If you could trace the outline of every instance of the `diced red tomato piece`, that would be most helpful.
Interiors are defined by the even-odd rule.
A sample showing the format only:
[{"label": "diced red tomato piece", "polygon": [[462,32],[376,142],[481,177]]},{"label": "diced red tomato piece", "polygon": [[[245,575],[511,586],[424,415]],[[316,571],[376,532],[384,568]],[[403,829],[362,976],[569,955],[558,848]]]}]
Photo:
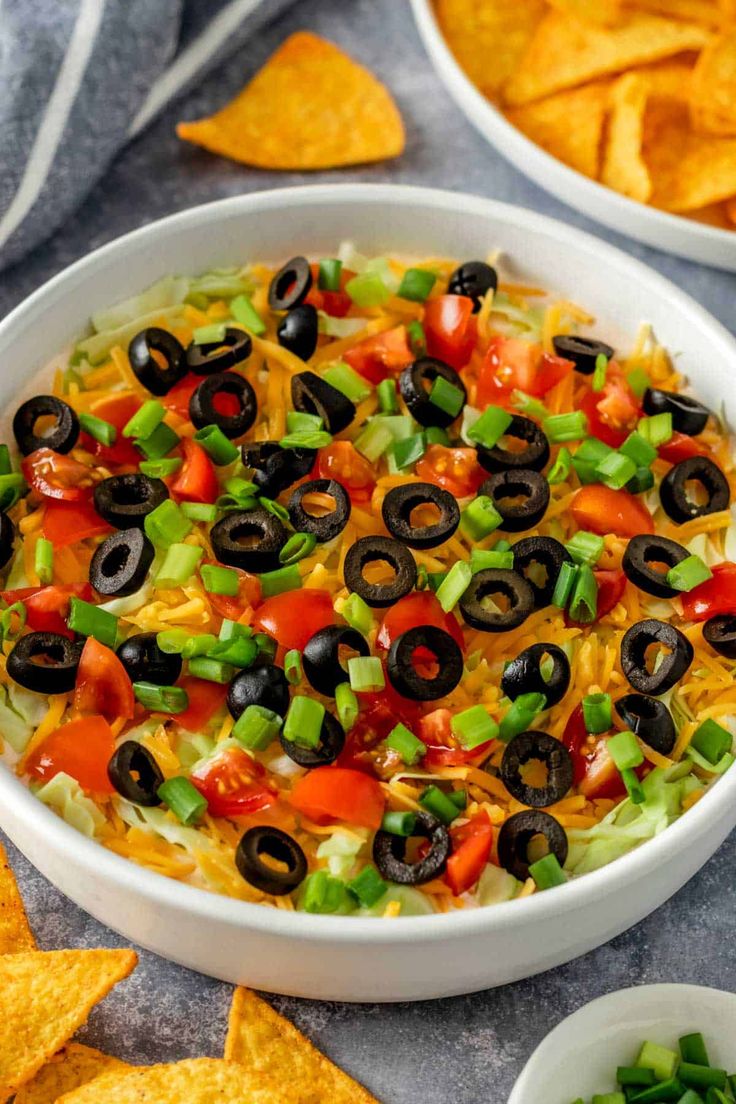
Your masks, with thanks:
[{"label": "diced red tomato piece", "polygon": [[658,452],[660,459],[675,464],[695,456],[709,455],[709,451],[706,446],[694,438],[675,431],[669,441],[665,444],[659,447]]},{"label": "diced red tomato piece", "polygon": [[587,416],[589,433],[613,448],[618,448],[636,426],[641,411],[639,403],[616,366],[611,364],[608,371],[607,381],[601,392],[588,391],[579,406]]},{"label": "diced red tomato piece", "polygon": [[[238,595],[232,596],[209,593],[208,598],[213,608],[218,613],[224,618],[235,621],[240,620],[247,608],[255,608],[261,600],[261,585],[258,577],[241,569],[231,568],[237,573],[239,581]],[[215,560],[203,560],[204,564],[216,564]]]},{"label": "diced red tomato piece", "polygon": [[224,705],[228,688],[217,683],[189,676],[181,679],[178,684],[187,692],[189,703],[186,710],[174,716],[176,723],[190,732],[200,732],[208,723],[217,711]]},{"label": "diced red tomato piece", "polygon": [[76,710],[82,713],[100,714],[111,721],[121,718],[128,720],[134,716],[135,700],[131,681],[124,666],[115,653],[92,637],[88,637],[83,648],[77,674],[73,703]]},{"label": "diced red tomato piece", "polygon": [[138,465],[142,457],[130,439],[122,436],[122,429],[142,405],[142,400],[130,392],[101,399],[92,406],[91,413],[114,426],[117,431],[116,442],[111,446],[104,445],[83,432],[81,439],[84,448],[105,465]]},{"label": "diced red tomato piece", "polygon": [[588,484],[578,491],[571,508],[574,519],[581,529],[602,535],[609,534],[630,538],[638,534],[654,532],[654,525],[652,517],[645,505],[627,491],[614,489],[598,484]]},{"label": "diced red tomato piece", "polygon": [[326,590],[306,588],[301,590],[291,591],[269,597],[258,607],[254,623],[255,630],[268,633],[284,648],[302,650],[307,642],[318,630],[334,623],[334,613],[331,594]]},{"label": "diced red tomato piece", "polygon": [[348,493],[352,502],[356,504],[364,504],[370,501],[376,482],[373,467],[357,450],[350,441],[334,441],[333,443],[319,450],[314,470],[315,478],[334,479],[340,482]]},{"label": "diced red tomato piece", "polygon": [[236,748],[230,748],[201,765],[190,775],[191,781],[208,802],[208,810],[213,816],[230,817],[246,816],[275,804],[277,794],[264,783],[265,769],[243,750]]},{"label": "diced red tomato piece", "polygon": [[607,737],[590,736],[585,729],[582,703],[574,708],[569,718],[561,740],[572,754],[574,772],[574,781],[580,792],[589,798],[605,798],[616,799],[624,796],[626,792],[621,776],[607,749]]},{"label": "diced red tomato piece", "polygon": [[[185,420],[190,420],[189,411],[189,406],[192,394],[203,381],[203,377],[192,373],[188,373],[172,387],[168,393],[159,400],[169,410],[175,413]],[[236,396],[226,392],[219,392],[214,399],[214,405],[217,412],[226,416],[233,416],[239,412],[239,403]]]},{"label": "diced red tomato piece", "polygon": [[344,289],[346,284],[356,273],[344,268],[340,271],[340,290],[334,291],[320,289],[318,285],[319,275],[319,264],[312,263],[310,267],[312,273],[313,283],[307,296],[305,302],[333,317],[346,317],[352,305],[352,301]]},{"label": "diced red tomato piece", "polygon": [[48,448],[40,448],[26,456],[21,463],[21,469],[24,477],[29,486],[46,499],[63,501],[69,503],[80,503],[89,501],[92,493],[91,469],[68,456],[56,452]]},{"label": "diced red tomato piece", "polygon": [[62,547],[90,537],[108,534],[112,527],[98,514],[90,502],[62,502],[50,499],[45,503],[42,527],[43,536],[52,542],[55,547]]},{"label": "diced red tomato piece", "polygon": [[475,450],[470,448],[452,448],[433,443],[426,451],[415,467],[416,474],[421,480],[432,483],[448,491],[458,499],[475,494],[483,481],[487,478],[487,474],[478,462]]},{"label": "diced red tomato piece", "polygon": [[626,576],[624,571],[620,569],[605,570],[597,568],[594,572],[597,588],[597,619],[601,618],[611,611],[620,602],[626,588]]},{"label": "diced red tomato piece", "polygon": [[75,633],[67,627],[66,621],[69,615],[71,596],[76,596],[90,602],[93,597],[92,589],[88,583],[66,585],[53,585],[40,588],[24,588],[2,592],[3,599],[10,605],[17,601],[22,601],[26,608],[28,628],[38,631],[57,633],[72,639]]},{"label": "diced red tomato piece", "polygon": [[420,718],[414,733],[427,745],[427,751],[423,759],[424,766],[429,769],[447,766],[460,766],[481,759],[490,752],[493,741],[489,741],[470,750],[466,750],[458,746],[451,729],[452,712],[445,708],[439,708]]},{"label": "diced red tomato piece", "polygon": [[466,365],[474,349],[477,337],[477,324],[473,312],[473,300],[465,296],[447,294],[429,299],[425,305],[423,324],[427,343],[427,351],[430,356],[437,357],[458,370]]},{"label": "diced red tomato piece", "polygon": [[377,384],[390,375],[395,374],[414,360],[414,355],[410,347],[405,326],[401,325],[372,336],[363,340],[343,354],[343,359],[357,372],[372,383]]},{"label": "diced red tomato piece", "polygon": [[389,683],[381,692],[361,692],[357,695],[360,706],[359,716],[347,735],[345,746],[338,759],[338,765],[374,774],[374,766],[370,752],[380,744],[397,724],[402,723],[414,731],[421,713],[418,703],[400,696]]},{"label": "diced red tomato piece", "polygon": [[56,729],[31,753],[26,762],[26,770],[35,778],[47,781],[62,772],[73,777],[86,792],[108,794],[115,792],[107,774],[107,767],[115,749],[115,741],[108,721],[101,715],[89,715],[69,722]]},{"label": "diced red tomato piece", "polygon": [[571,361],[544,352],[540,344],[513,338],[496,337],[490,343],[482,364],[478,377],[476,404],[481,409],[490,404],[504,404],[514,389],[536,397],[541,397],[572,372],[574,367]]},{"label": "diced red tomato piece", "polygon": [[683,613],[686,619],[699,622],[717,615],[728,614],[736,614],[736,563],[726,562],[712,567],[712,577],[688,592],[682,594]]},{"label": "diced red tomato piece", "polygon": [[292,806],[309,818],[319,823],[341,821],[375,830],[380,827],[385,806],[385,798],[379,783],[363,772],[346,768],[330,766],[314,768],[296,782],[288,798]]},{"label": "diced red tomato piece", "polygon": [[450,613],[445,613],[435,595],[430,591],[416,591],[407,595],[388,610],[384,617],[376,639],[377,645],[388,650],[394,640],[409,629],[427,625],[440,628],[449,633],[463,650],[465,644],[462,630],[456,618]]},{"label": "diced red tomato piece", "polygon": [[465,825],[451,831],[453,850],[447,862],[445,878],[454,895],[458,896],[468,891],[477,883],[490,856],[493,842],[493,829],[486,812],[480,812]]},{"label": "diced red tomato piece", "polygon": [[213,462],[201,445],[190,439],[184,439],[181,446],[184,454],[184,462],[170,486],[171,491],[177,498],[189,501],[203,503],[214,503],[219,494],[219,483]]}]

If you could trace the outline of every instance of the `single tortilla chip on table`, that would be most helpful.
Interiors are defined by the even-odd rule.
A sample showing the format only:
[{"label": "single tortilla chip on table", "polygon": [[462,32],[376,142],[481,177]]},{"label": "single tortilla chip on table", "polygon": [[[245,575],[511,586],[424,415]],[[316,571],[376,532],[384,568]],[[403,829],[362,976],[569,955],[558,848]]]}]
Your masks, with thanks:
[{"label": "single tortilla chip on table", "polygon": [[402,118],[388,90],[371,73],[331,43],[310,32],[299,32],[289,37],[241,92],[221,110],[209,118],[177,124],[177,136],[223,156],[256,167],[279,170],[317,170],[384,160],[398,156],[404,150],[405,138]]},{"label": "single tortilla chip on table", "polygon": [[122,950],[68,950],[45,952],[27,952],[0,957],[0,1099],[16,1091],[36,1074],[69,1040],[86,1021],[90,1011],[116,984],[131,973],[137,962],[135,951]]},{"label": "single tortilla chip on table", "polygon": [[470,0],[436,0],[435,6],[439,25],[452,52],[467,76],[490,98],[495,99],[506,81],[514,72],[547,8],[543,0]]},{"label": "single tortilla chip on table", "polygon": [[318,1104],[323,1101],[333,1104],[378,1104],[375,1098],[364,1088],[331,1062],[291,1023],[279,1014],[267,1003],[245,988],[239,987],[234,992],[225,1047],[225,1058],[242,1063],[247,1068],[275,1079],[287,1078],[299,1088],[298,1104]]},{"label": "single tortilla chip on table", "polygon": [[703,133],[726,136],[736,136],[736,28],[720,36],[704,49],[699,58],[694,70],[691,94],[691,119],[695,128]]},{"label": "single tortilla chip on table", "polygon": [[617,26],[610,28],[587,23],[552,11],[540,24],[517,70],[504,87],[505,102],[511,106],[520,106],[567,88],[575,87],[594,79],[614,75],[630,68],[665,59],[685,51],[699,50],[711,40],[712,34],[701,25],[686,23],[641,13],[632,13]]},{"label": "single tortilla chip on table", "polygon": [[24,905],[13,873],[9,865],[6,852],[0,842],[0,955],[35,950],[36,944],[28,922]]},{"label": "single tortilla chip on table", "polygon": [[533,141],[559,160],[589,177],[596,179],[599,175],[602,143],[612,81],[601,81],[560,93],[507,112],[508,120]]},{"label": "single tortilla chip on table", "polygon": [[[218,1059],[201,1058],[170,1064],[136,1068],[104,1074],[83,1086],[60,1097],[55,1104],[300,1104],[302,1099],[297,1087],[292,1084],[292,1070],[288,1067],[282,1071],[282,1080],[276,1081],[255,1073],[236,1063]],[[326,1094],[313,1100],[329,1101],[330,1097]]]},{"label": "single tortilla chip on table", "polygon": [[697,134],[691,129],[688,106],[678,99],[652,99],[646,110],[642,154],[651,176],[653,185],[651,204],[674,212],[687,212],[705,207],[736,195],[736,138]]},{"label": "single tortilla chip on table", "polygon": [[63,1095],[86,1084],[102,1074],[117,1071],[130,1070],[130,1066],[116,1058],[106,1055],[95,1049],[76,1043],[70,1043],[44,1066],[32,1080],[20,1088],[15,1097],[14,1104],[54,1104]]}]

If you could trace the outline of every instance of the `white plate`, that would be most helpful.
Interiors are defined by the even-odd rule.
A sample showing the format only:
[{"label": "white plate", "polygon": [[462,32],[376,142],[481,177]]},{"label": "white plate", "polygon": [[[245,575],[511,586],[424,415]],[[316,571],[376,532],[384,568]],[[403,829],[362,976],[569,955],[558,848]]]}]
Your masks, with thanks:
[{"label": "white plate", "polygon": [[[21,783],[0,766],[0,825],[42,873],[92,915],[148,948],[202,972],[268,990],[325,999],[390,1000],[430,998],[481,989],[531,975],[591,950],[643,918],[684,884],[713,853],[736,822],[736,770],[729,772],[683,819],[641,849],[603,869],[552,891],[485,909],[386,921],[290,913],[216,896],[147,871],[84,838],[38,802]],[[47,363],[86,323],[92,312],[139,291],[161,276],[256,259],[280,260],[298,253],[319,257],[350,237],[363,252],[479,257],[498,247],[508,256],[506,270],[527,283],[550,287],[580,302],[602,320],[597,332],[616,344],[625,334],[630,341],[642,320],[650,321],[708,403],[735,405],[736,343],[726,330],[684,293],[645,266],[591,236],[525,210],[475,197],[418,188],[348,184],[295,188],[238,197],[189,210],[144,227],[96,251],[55,277],[0,323],[0,409],[12,413],[31,373]]]},{"label": "white plate", "polygon": [[411,0],[415,20],[425,47],[447,90],[475,128],[519,170],[563,202],[614,229],[661,250],[731,271],[736,271],[736,233],[646,206],[616,192],[574,170],[549,154],[514,127],[494,105],[475,87],[455,60],[436,21],[431,0]]},{"label": "white plate", "polygon": [[615,1069],[621,1065],[632,1065],[643,1041],[649,1040],[677,1051],[680,1036],[699,1031],[703,1033],[711,1065],[732,1072],[736,1069],[736,995],[719,990],[691,985],[658,984],[620,990],[591,1002],[560,1023],[542,1042],[532,1055],[513,1088],[507,1104],[569,1104],[580,1097],[588,1103],[594,1094],[614,1091]]}]

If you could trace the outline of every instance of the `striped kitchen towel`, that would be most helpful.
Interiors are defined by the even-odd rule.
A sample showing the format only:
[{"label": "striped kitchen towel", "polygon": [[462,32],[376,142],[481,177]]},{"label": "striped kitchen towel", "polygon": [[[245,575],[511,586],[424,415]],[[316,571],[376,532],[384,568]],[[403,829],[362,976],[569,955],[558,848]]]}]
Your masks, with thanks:
[{"label": "striped kitchen towel", "polygon": [[139,132],[176,96],[190,87],[219,60],[236,49],[295,0],[0,0],[0,133],[4,142],[0,165],[0,269],[14,262],[60,226],[86,195],[124,144]]}]

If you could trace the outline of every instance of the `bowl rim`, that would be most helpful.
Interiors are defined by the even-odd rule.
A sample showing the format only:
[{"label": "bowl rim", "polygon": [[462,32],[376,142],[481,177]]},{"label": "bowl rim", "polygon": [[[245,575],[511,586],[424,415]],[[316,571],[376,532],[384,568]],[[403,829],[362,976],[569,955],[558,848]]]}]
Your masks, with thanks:
[{"label": "bowl rim", "polygon": [[[634,229],[624,225],[620,219],[634,218],[662,231],[673,230],[687,240],[731,245],[736,256],[736,231],[710,225],[688,217],[686,213],[669,212],[638,201],[621,193],[569,166],[529,138],[506,118],[499,108],[486,97],[470,79],[451,51],[436,17],[432,0],[410,0],[416,24],[424,45],[442,80],[470,122],[478,128],[483,124],[493,132],[492,145],[539,187],[550,192],[577,211],[574,200],[559,195],[565,184],[588,193],[594,198],[608,205],[619,221],[605,224],[630,237],[642,240]],[[560,189],[551,189],[546,181],[550,172],[559,174]],[[660,243],[657,248],[664,252],[679,255],[678,251]],[[599,222],[605,222],[597,213],[583,211],[587,216]],[[459,87],[453,88],[448,74]],[[472,104],[473,111],[468,111],[466,102]],[[519,163],[524,163],[529,167],[521,169]]]},{"label": "bowl rim", "polygon": [[[736,791],[736,769],[720,778],[694,807],[660,834],[610,864],[548,892],[490,906],[422,916],[393,918],[391,923],[381,923],[379,918],[334,916],[282,910],[228,897],[165,877],[112,852],[74,829],[38,800],[26,786],[0,763],[0,823],[17,816],[40,839],[52,840],[54,851],[74,853],[74,862],[89,878],[110,880],[132,897],[140,897],[157,906],[185,910],[203,921],[212,920],[274,936],[295,937],[312,942],[397,944],[440,941],[452,936],[492,935],[493,931],[528,920],[538,923],[576,910],[598,894],[619,892],[648,870],[675,858],[683,847],[709,833],[713,819],[726,815]],[[139,227],[86,254],[48,280],[0,321],[0,341],[34,318],[48,299],[73,298],[80,283],[106,264],[152,245],[159,236],[215,223],[221,218],[252,215],[292,207],[363,204],[378,207],[389,204],[453,215],[457,210],[459,192],[408,185],[340,183],[274,189],[226,198],[189,208]],[[723,346],[723,356],[736,362],[736,338],[690,296],[646,264],[593,235],[545,215],[488,198],[462,194],[464,212],[518,227],[532,236],[536,230],[554,237],[562,247],[594,253],[597,261],[620,270],[669,302],[681,316],[709,330],[714,342]]]}]

